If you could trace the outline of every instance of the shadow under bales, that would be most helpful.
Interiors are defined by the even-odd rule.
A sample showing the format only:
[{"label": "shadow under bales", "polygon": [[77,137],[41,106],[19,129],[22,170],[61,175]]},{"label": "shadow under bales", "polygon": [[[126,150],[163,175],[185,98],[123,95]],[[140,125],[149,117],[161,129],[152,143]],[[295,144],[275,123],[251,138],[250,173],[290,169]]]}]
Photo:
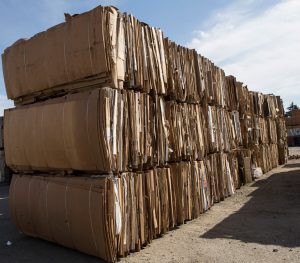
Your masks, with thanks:
[{"label": "shadow under bales", "polygon": [[[223,238],[239,240],[248,243],[256,243],[268,245],[275,245],[292,248],[300,246],[300,169],[296,169],[285,172],[276,173],[264,180],[257,181],[253,186],[259,188],[250,194],[251,199],[239,210],[225,219],[213,228],[205,233],[201,237],[209,239]],[[300,162],[293,164],[289,164],[285,166],[291,168],[300,167]]]}]

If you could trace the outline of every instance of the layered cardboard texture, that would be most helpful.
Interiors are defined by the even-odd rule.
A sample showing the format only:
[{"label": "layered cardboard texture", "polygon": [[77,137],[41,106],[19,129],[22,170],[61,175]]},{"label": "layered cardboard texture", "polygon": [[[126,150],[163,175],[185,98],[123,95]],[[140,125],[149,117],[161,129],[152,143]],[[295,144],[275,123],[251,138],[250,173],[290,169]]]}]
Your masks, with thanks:
[{"label": "layered cardboard texture", "polygon": [[24,176],[14,175],[11,182],[9,198],[11,215],[13,221],[22,232],[33,237],[38,237],[71,248],[76,249],[85,253],[105,259],[107,261],[112,262],[116,260],[115,228],[115,214],[114,205],[115,199],[112,181],[106,178],[102,178],[96,179],[84,177],[77,178],[71,177]]},{"label": "layered cardboard texture", "polygon": [[43,32],[39,33],[27,40],[21,39],[5,50],[2,56],[2,60],[5,84],[8,98],[13,100],[17,103],[25,104],[51,96],[68,92],[72,90],[82,90],[88,86],[99,85],[122,89],[125,81],[127,86],[149,92],[153,90],[161,95],[165,93],[167,78],[162,31],[142,23],[132,16],[118,12],[116,8],[99,6],[88,12],[74,16],[68,15],[65,23],[59,24]]},{"label": "layered cardboard texture", "polygon": [[[78,81],[83,80],[87,81],[92,78],[113,86],[118,87],[118,83],[124,80],[124,71],[121,67],[124,63],[124,33],[122,30],[122,19],[118,18],[118,13],[114,8],[106,7],[98,7],[90,11],[77,16],[71,17],[64,23],[59,24],[43,32],[37,34],[28,40],[21,39],[10,47],[6,49],[2,57],[5,84],[8,98],[14,99],[31,94],[38,94],[48,89],[61,86],[67,84],[73,83],[75,88]],[[57,89],[73,89],[72,85]]]},{"label": "layered cardboard texture", "polygon": [[18,107],[4,111],[4,146],[7,164],[15,173],[10,190],[10,204],[13,220],[20,230],[29,235],[45,239],[104,259],[111,262],[134,251],[138,251],[154,239],[186,221],[196,218],[215,204],[234,194],[236,189],[252,180],[253,169],[259,167],[265,172],[287,161],[286,132],[282,100],[278,97],[251,91],[232,76],[226,76],[223,70],[195,51],[181,46],[164,37],[162,32],[113,7],[98,7],[88,12],[74,16],[66,15],[66,22],[53,27],[27,40],[20,40],[6,50],[2,56],[4,76],[8,98],[13,99]]},{"label": "layered cardboard texture", "polygon": [[[210,208],[214,202],[233,194],[237,186],[234,182],[235,169],[229,166],[228,158],[232,158],[224,154],[215,154],[210,158],[203,161],[173,163],[169,168],[158,168],[141,172],[126,172],[117,176],[65,177],[46,175],[14,175],[10,188],[10,207],[12,220],[21,231],[28,235],[60,244],[103,259],[109,262],[115,262],[118,256],[125,256],[134,251],[138,251],[154,239],[182,224],[187,220],[195,219]],[[216,174],[212,168],[216,161],[222,165]]]},{"label": "layered cardboard texture", "polygon": [[72,94],[42,102],[6,110],[4,120],[5,151],[8,165],[15,171],[62,171],[71,172],[76,170],[90,172],[115,172],[131,170],[149,169],[158,163],[165,164],[167,160],[167,133],[165,125],[164,104],[161,98],[153,99],[149,95],[129,90],[121,92],[110,88],[101,88],[84,92]]},{"label": "layered cardboard texture", "polygon": [[81,170],[90,171],[107,172],[126,169],[122,165],[122,161],[118,159],[122,157],[123,146],[122,133],[116,131],[121,129],[120,124],[122,120],[124,100],[123,95],[116,90],[103,88],[93,90],[88,92],[72,94],[59,98],[39,103],[32,106],[26,106],[5,111],[4,129],[6,162],[14,171],[45,170]]},{"label": "layered cardboard texture", "polygon": [[[279,117],[273,118],[274,111],[263,111],[263,105],[268,109],[274,106],[269,106],[265,97],[257,104],[250,107],[257,109],[257,114],[245,112],[242,118],[238,110],[230,111],[213,105],[193,103],[184,103],[168,100],[161,96],[151,96],[147,94],[131,90],[119,91],[108,87],[91,89],[93,90],[71,94],[37,103],[19,107],[5,111],[4,118],[5,152],[8,166],[15,171],[61,171],[70,173],[75,171],[105,173],[148,169],[158,166],[163,166],[171,162],[177,162],[191,160],[199,161],[204,159],[209,153],[222,152],[230,153],[244,148],[252,150],[249,156],[255,165],[265,162],[261,159],[267,154],[259,154],[258,149],[265,149],[271,145],[278,144],[278,147],[272,146],[275,151],[279,152],[280,162],[284,162],[286,153],[286,134],[284,124]],[[272,165],[264,165],[263,171],[267,172]],[[256,94],[252,92],[250,101],[255,100]],[[272,163],[275,163],[276,154],[274,152]]]}]

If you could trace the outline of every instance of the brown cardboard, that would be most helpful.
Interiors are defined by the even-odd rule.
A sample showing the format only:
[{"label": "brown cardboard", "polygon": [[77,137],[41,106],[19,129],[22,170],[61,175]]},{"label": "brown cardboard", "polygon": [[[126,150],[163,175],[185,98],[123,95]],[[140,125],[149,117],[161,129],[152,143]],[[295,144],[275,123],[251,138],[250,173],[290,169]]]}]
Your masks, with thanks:
[{"label": "brown cardboard", "polygon": [[[6,110],[4,120],[4,130],[6,161],[9,167],[15,171],[46,170],[50,171],[57,170],[72,171],[72,170],[105,172],[125,170],[127,166],[126,157],[124,163],[120,158],[127,155],[123,146],[123,135],[121,123],[128,118],[121,109],[121,105],[126,103],[126,97],[115,90],[107,88],[102,88],[86,92],[73,94],[32,105]],[[110,122],[113,117],[114,121]]]},{"label": "brown cardboard", "polygon": [[181,103],[177,103],[173,101],[167,101],[165,105],[166,105],[166,119],[168,126],[169,159],[169,161],[173,161],[190,160],[188,159],[197,160],[202,160],[206,154],[207,150],[205,143],[205,129],[206,125],[204,117],[202,106],[195,104]]},{"label": "brown cardboard", "polygon": [[[21,231],[28,235],[54,242],[109,261],[115,261],[117,256],[125,256],[132,251],[138,251],[153,240],[178,225],[197,217],[210,207],[210,185],[205,163],[204,161],[192,163],[182,162],[172,168],[158,168],[142,172],[128,172],[115,176],[96,176],[88,177],[84,176],[76,177],[69,176],[65,177],[42,174],[43,175],[14,175],[10,188],[10,207],[12,220]],[[184,187],[179,187],[182,182]]]},{"label": "brown cardboard", "polygon": [[102,258],[110,263],[116,261],[115,234],[115,214],[112,205],[114,202],[113,181],[106,178],[70,177],[58,177],[14,175],[12,181],[10,189],[10,207],[12,220],[23,233],[35,237],[39,237],[80,251],[95,256]]},{"label": "brown cardboard", "polygon": [[[125,45],[123,41],[118,42],[119,47],[116,47],[116,42],[119,38],[123,38],[123,31],[117,32],[117,28],[122,28],[122,22],[118,17],[116,9],[109,7],[102,7],[100,6],[90,11],[77,16],[70,17],[67,22],[59,24],[47,30],[37,34],[28,40],[21,40],[6,49],[2,57],[4,77],[8,98],[15,99],[28,95],[37,96],[43,91],[52,92],[48,89],[77,81],[83,79],[99,78],[108,83],[114,87],[118,87],[118,82],[124,80],[124,71],[122,72],[120,66],[117,73],[116,64],[120,65],[120,60],[125,60],[120,51],[125,49],[120,46]],[[71,85],[57,89],[73,89]],[[107,51],[110,46],[110,52]]]},{"label": "brown cardboard", "polygon": [[252,180],[251,167],[251,158],[249,157],[244,157],[244,167],[245,181],[246,183],[250,183],[254,180]]},{"label": "brown cardboard", "polygon": [[99,6],[88,12],[74,16],[69,16],[65,23],[59,24],[26,40],[21,40],[6,49],[2,56],[3,70],[8,98],[13,99],[18,104],[26,104],[32,101],[40,100],[48,96],[57,96],[68,91],[83,89],[96,84],[103,86],[110,86],[121,90],[124,85],[128,88],[138,89],[144,92],[152,91],[159,94],[166,94],[167,76],[165,50],[163,42],[163,34],[161,30],[149,26],[139,21],[132,16],[118,12],[116,8]]},{"label": "brown cardboard", "polygon": [[[27,235],[38,237],[111,261],[127,255],[132,251],[138,251],[154,239],[186,221],[196,218],[214,204],[232,195],[242,184],[252,181],[251,167],[260,167],[265,173],[285,161],[287,156],[285,123],[283,119],[283,104],[279,97],[251,91],[232,76],[225,76],[225,72],[208,59],[163,37],[162,31],[139,21],[131,15],[121,13],[112,7],[98,7],[88,12],[74,16],[66,15],[66,21],[34,36],[28,40],[19,40],[1,55],[8,98],[15,99],[16,108],[5,111],[4,124],[5,153],[7,165],[20,175],[14,176],[10,191],[10,203],[13,222]],[[75,173],[79,178],[69,176]]]}]

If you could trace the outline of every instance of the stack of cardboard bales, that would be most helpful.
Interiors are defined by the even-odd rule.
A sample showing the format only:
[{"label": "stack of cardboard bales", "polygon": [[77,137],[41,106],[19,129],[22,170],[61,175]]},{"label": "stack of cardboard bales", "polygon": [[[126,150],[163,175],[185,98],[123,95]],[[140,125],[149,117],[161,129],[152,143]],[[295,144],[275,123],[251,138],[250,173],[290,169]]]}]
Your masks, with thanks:
[{"label": "stack of cardboard bales", "polygon": [[281,163],[285,161],[285,153],[277,150],[286,147],[285,135],[277,130],[285,129],[281,114],[282,102],[274,97],[251,92],[232,76],[226,77],[224,71],[202,56],[163,37],[161,30],[149,26],[130,15],[118,12],[114,7],[97,7],[89,12],[74,16],[66,15],[66,22],[53,27],[27,40],[20,40],[5,50],[2,57],[5,82],[8,98],[13,99],[17,107],[5,111],[4,127],[6,162],[15,173],[10,190],[10,203],[13,221],[26,234],[48,240],[114,262],[116,258],[139,250],[154,239],[188,220],[196,218],[216,203],[231,195],[244,183],[252,180],[251,165],[267,171],[278,164],[278,151]]}]

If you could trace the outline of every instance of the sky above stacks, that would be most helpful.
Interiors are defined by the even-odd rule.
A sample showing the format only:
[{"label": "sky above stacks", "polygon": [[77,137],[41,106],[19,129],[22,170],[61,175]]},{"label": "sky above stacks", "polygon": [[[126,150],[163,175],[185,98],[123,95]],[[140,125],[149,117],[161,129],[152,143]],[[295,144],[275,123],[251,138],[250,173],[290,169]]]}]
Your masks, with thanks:
[{"label": "sky above stacks", "polygon": [[[154,0],[150,1],[134,0],[49,0],[7,0],[0,2],[0,52],[20,38],[27,38],[56,24],[64,21],[64,13],[80,13],[88,10],[98,5],[114,5],[122,11],[131,13],[139,19],[153,26],[161,28],[166,36],[180,44],[195,49],[201,54],[209,58],[216,64],[224,69],[227,75],[234,75],[239,80],[248,85],[249,89],[266,93],[273,93],[282,97],[286,108],[292,101],[300,106],[300,0],[294,0],[206,0],[199,1],[191,0]],[[13,103],[6,99],[3,77],[0,73],[0,115],[3,115],[3,108],[12,107]]]}]

